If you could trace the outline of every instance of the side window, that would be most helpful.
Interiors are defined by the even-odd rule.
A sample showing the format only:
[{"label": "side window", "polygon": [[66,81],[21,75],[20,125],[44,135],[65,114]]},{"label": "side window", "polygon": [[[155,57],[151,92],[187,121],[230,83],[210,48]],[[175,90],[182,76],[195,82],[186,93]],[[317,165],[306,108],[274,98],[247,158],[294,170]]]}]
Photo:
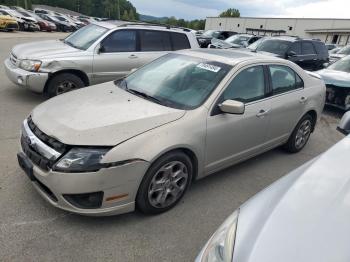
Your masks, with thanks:
[{"label": "side window", "polygon": [[168,33],[168,32],[157,31],[149,30],[144,30],[140,31],[140,51],[171,51],[171,46],[170,37]]},{"label": "side window", "polygon": [[221,101],[228,100],[235,100],[240,101],[245,103],[254,101],[265,97],[265,82],[264,71],[263,66],[256,66],[248,68],[242,71],[233,79],[224,92]]},{"label": "side window", "polygon": [[132,30],[119,30],[112,33],[104,39],[102,43],[103,47],[103,52],[105,53],[120,52],[131,52],[136,51],[136,31]]},{"label": "side window", "polygon": [[269,68],[271,78],[273,94],[279,94],[293,90],[298,88],[302,88],[304,84],[303,85],[303,80],[290,68],[286,66],[274,65],[270,65]]},{"label": "side window", "polygon": [[302,42],[302,53],[303,55],[316,54],[316,52],[315,52],[313,44],[310,42]]},{"label": "side window", "polygon": [[190,44],[186,35],[187,34],[179,33],[171,33],[171,38],[173,46],[173,50],[189,49],[191,48]]},{"label": "side window", "polygon": [[301,55],[301,44],[300,42],[296,42],[292,44],[290,49],[289,52],[292,51],[296,53],[296,55]]},{"label": "side window", "polygon": [[317,53],[325,56],[328,56],[328,50],[324,43],[322,42],[314,42],[314,45],[316,49]]}]

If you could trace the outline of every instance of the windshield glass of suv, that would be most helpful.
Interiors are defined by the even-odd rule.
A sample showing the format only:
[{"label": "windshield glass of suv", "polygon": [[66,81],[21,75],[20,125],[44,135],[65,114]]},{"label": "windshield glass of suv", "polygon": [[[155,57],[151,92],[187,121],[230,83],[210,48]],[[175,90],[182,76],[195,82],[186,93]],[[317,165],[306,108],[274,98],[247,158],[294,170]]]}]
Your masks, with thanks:
[{"label": "windshield glass of suv", "polygon": [[265,39],[267,40],[263,41],[257,46],[256,51],[260,51],[267,52],[275,54],[284,56],[284,55],[288,49],[291,43],[291,42],[283,40],[271,39]]},{"label": "windshield glass of suv", "polygon": [[132,93],[138,94],[142,93],[147,98],[151,98],[161,104],[167,106],[180,109],[194,109],[202,104],[217,86],[232,67],[229,65],[214,61],[210,61],[185,55],[175,54],[168,54],[143,67],[124,79],[120,85],[120,87],[125,89]]},{"label": "windshield glass of suv", "polygon": [[67,44],[79,49],[85,50],[89,48],[93,43],[105,33],[109,29],[107,29],[103,27],[92,24],[89,25],[82,28],[65,38],[64,42]]},{"label": "windshield glass of suv", "polygon": [[342,48],[342,49],[337,52],[337,54],[341,54],[348,55],[350,54],[350,45],[348,46],[346,46]]},{"label": "windshield glass of suv", "polygon": [[340,60],[339,60],[331,65],[326,69],[329,69],[339,71],[350,73],[350,57],[346,57]]},{"label": "windshield glass of suv", "polygon": [[211,30],[209,30],[205,32],[204,31],[203,36],[207,37],[211,37],[216,38],[219,34],[219,32],[217,31]]},{"label": "windshield glass of suv", "polygon": [[250,38],[246,36],[238,35],[233,35],[235,36],[231,36],[224,41],[232,44],[243,45],[243,43],[249,40]]}]

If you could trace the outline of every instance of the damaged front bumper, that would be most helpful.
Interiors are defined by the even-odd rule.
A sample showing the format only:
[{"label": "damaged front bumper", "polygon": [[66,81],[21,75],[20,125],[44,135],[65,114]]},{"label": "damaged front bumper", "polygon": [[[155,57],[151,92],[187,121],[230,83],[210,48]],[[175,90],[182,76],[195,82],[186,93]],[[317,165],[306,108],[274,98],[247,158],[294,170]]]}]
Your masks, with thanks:
[{"label": "damaged front bumper", "polygon": [[4,63],[5,71],[7,76],[13,83],[17,85],[28,89],[38,93],[42,93],[44,91],[45,85],[49,77],[48,73],[36,72],[30,72],[19,68],[13,64],[10,60],[11,59],[6,59]]},{"label": "damaged front bumper", "polygon": [[346,111],[350,110],[350,86],[349,88],[345,87],[341,87],[327,84],[326,87],[326,105],[335,107]]}]

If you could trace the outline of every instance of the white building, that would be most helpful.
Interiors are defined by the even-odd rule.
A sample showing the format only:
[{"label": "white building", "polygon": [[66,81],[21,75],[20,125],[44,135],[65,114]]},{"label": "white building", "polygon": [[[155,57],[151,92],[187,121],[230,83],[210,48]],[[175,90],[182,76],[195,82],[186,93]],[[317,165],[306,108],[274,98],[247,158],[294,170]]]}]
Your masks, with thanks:
[{"label": "white building", "polygon": [[298,36],[304,38],[308,38],[319,39],[327,43],[333,43],[341,45],[350,44],[350,19],[333,19],[311,18],[255,18],[251,17],[231,18],[209,17],[206,20],[206,24],[205,29],[222,30],[234,31],[240,33],[252,33],[258,35],[289,35]]}]

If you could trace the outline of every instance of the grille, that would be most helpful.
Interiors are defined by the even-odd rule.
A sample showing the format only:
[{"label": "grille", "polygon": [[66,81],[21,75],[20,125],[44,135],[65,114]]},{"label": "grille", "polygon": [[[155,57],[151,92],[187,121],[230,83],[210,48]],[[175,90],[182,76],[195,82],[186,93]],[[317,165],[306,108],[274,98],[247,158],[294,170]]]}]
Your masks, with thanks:
[{"label": "grille", "polygon": [[63,153],[67,151],[67,147],[66,145],[51,137],[42,132],[34,123],[31,118],[30,116],[28,119],[28,125],[31,130],[35,135],[38,138],[43,142],[51,147],[57,151],[61,153]]},{"label": "grille", "polygon": [[47,170],[52,167],[53,163],[53,162],[47,159],[41,155],[33,149],[32,149],[28,143],[28,142],[24,136],[22,134],[21,140],[21,144],[23,152],[27,155],[30,160],[42,169],[45,170]]},{"label": "grille", "polygon": [[10,61],[15,65],[17,65],[17,60],[18,60],[16,56],[12,53],[11,53],[10,57]]}]

